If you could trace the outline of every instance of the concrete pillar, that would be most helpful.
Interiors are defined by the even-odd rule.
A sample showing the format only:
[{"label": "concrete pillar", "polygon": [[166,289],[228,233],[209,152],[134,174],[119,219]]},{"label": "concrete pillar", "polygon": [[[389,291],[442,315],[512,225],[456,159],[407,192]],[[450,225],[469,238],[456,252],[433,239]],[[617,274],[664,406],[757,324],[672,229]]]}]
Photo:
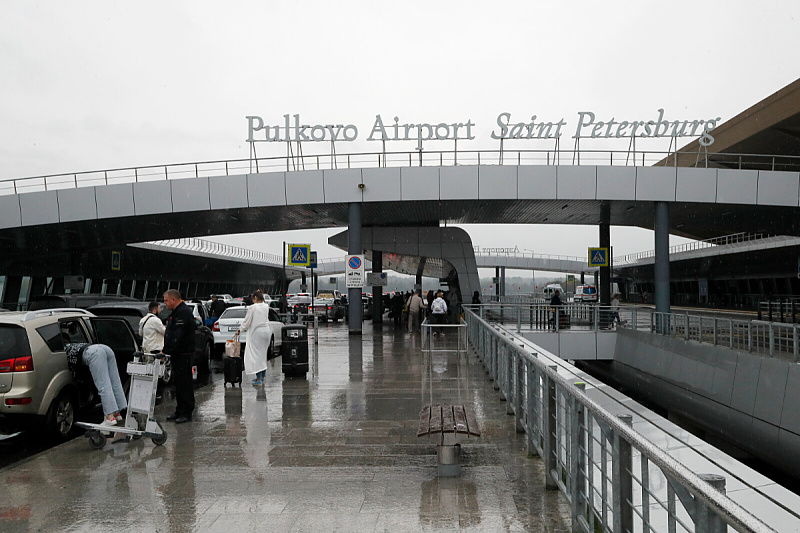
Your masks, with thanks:
[{"label": "concrete pillar", "polygon": [[[598,291],[601,305],[608,306],[611,302],[611,269],[608,265],[607,267],[600,267],[599,272],[599,284]],[[608,249],[609,265],[611,260],[610,225],[603,222],[599,224],[599,247]]]},{"label": "concrete pillar", "polygon": [[[304,285],[307,285],[306,275],[305,271],[301,272],[301,286]],[[301,290],[297,292],[304,292],[304,289],[301,288]]]},{"label": "concrete pillar", "polygon": [[655,232],[655,262],[654,267],[655,289],[655,303],[657,312],[666,313],[670,313],[670,276],[669,253],[669,207],[667,202],[655,202],[654,226]]},{"label": "concrete pillar", "polygon": [[500,271],[500,292],[501,296],[506,296],[506,268],[501,266]]},{"label": "concrete pillar", "polygon": [[580,274],[580,284],[583,285],[585,284],[585,274],[586,273],[582,272]]},{"label": "concrete pillar", "polygon": [[[361,228],[362,219],[361,214],[361,204],[354,202],[349,204],[348,246],[348,254],[353,255],[362,255]],[[348,289],[348,318],[349,334],[354,335],[362,335],[363,308],[361,298],[362,287],[351,288]]]},{"label": "concrete pillar", "polygon": [[498,298],[501,294],[500,289],[500,269],[499,267],[495,267],[495,278],[497,279],[497,283],[495,283],[495,293]]},{"label": "concrete pillar", "polygon": [[[383,290],[382,286],[372,286],[373,300],[373,319],[372,317],[373,324],[382,324],[383,310],[383,297],[382,299]],[[382,273],[382,252],[377,250],[373,250],[372,255],[372,269],[373,273]]]}]

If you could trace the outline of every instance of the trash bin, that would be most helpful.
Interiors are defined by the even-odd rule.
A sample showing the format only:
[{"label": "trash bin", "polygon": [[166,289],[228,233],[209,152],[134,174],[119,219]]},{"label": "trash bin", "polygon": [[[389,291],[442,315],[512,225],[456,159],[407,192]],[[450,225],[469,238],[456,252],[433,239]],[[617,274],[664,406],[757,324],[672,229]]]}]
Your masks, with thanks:
[{"label": "trash bin", "polygon": [[282,332],[282,371],[288,376],[297,376],[304,375],[308,372],[309,366],[308,326],[301,324],[283,325]]}]

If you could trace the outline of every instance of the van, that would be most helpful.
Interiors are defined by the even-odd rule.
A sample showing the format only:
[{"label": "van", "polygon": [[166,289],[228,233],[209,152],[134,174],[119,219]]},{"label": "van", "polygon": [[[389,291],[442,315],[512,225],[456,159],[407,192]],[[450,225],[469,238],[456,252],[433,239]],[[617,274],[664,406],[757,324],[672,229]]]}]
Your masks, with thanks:
[{"label": "van", "polygon": [[565,293],[563,289],[560,284],[548,284],[543,290],[543,294],[546,299],[551,299],[554,295],[556,290],[560,291],[560,296],[565,296]]},{"label": "van", "polygon": [[574,302],[587,302],[596,303],[598,300],[598,293],[597,288],[593,285],[580,285],[576,287],[575,293],[573,299]]}]

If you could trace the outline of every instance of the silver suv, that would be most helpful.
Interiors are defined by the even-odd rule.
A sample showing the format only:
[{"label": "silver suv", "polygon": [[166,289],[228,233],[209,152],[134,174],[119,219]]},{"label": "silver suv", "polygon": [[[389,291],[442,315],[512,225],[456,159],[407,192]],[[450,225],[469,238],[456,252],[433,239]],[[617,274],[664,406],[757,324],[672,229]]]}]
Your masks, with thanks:
[{"label": "silver suv", "polygon": [[72,342],[102,343],[110,346],[115,353],[122,382],[127,380],[127,364],[139,348],[132,329],[123,318],[95,317],[91,312],[75,309],[49,309],[38,311],[0,313],[0,428],[15,430],[44,425],[47,431],[57,437],[66,438],[73,429],[77,410],[96,404],[99,400],[90,376],[74,376],[68,366],[64,348],[65,336]]}]

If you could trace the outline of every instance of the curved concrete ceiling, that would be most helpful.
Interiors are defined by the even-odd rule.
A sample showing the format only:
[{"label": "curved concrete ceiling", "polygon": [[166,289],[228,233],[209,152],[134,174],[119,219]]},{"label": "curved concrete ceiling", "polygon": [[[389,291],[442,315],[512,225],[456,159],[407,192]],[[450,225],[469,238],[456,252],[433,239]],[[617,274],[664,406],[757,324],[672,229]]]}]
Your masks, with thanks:
[{"label": "curved concrete ceiling", "polygon": [[442,223],[528,224],[608,224],[653,228],[653,201],[670,201],[670,233],[699,239],[740,232],[800,235],[800,172],[661,167],[484,165],[480,166],[377,168],[285,172],[191,178],[83,187],[0,196],[0,252],[7,257],[35,254],[44,257],[56,251],[108,248],[130,243],[182,237],[347,226],[349,202],[361,202],[363,226],[438,226]]}]

